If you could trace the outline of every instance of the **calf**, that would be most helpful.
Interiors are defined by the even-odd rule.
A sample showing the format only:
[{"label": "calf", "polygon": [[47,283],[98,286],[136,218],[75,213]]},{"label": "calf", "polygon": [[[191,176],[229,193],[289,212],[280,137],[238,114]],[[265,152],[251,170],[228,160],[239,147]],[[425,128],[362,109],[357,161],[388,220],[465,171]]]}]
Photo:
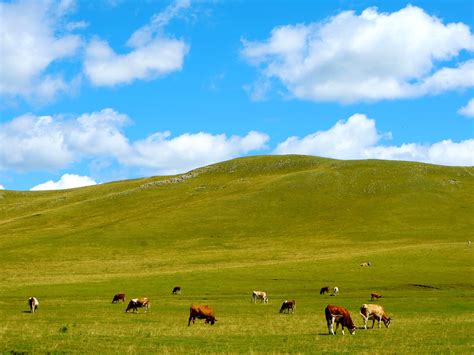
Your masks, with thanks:
[{"label": "calf", "polygon": [[339,293],[339,289],[336,285],[333,289],[333,294],[336,295]]},{"label": "calf", "polygon": [[188,321],[188,326],[190,326],[191,322],[195,323],[195,319],[205,319],[205,323],[208,324],[214,325],[215,321],[216,322],[214,310],[206,305],[191,305],[190,310],[190,315]]},{"label": "calf", "polygon": [[371,301],[377,300],[383,297],[382,296],[382,295],[375,293],[371,293]]},{"label": "calf", "polygon": [[256,303],[257,299],[264,303],[268,303],[269,300],[266,292],[262,291],[253,291],[252,296],[252,302],[255,303]]},{"label": "calf", "polygon": [[30,313],[35,313],[36,309],[38,308],[39,302],[36,298],[32,296],[28,300],[28,304],[30,309]]},{"label": "calf", "polygon": [[149,299],[145,297],[146,298],[138,298],[132,299],[130,300],[126,310],[125,312],[127,312],[130,310],[134,311],[133,312],[133,313],[138,312],[138,308],[144,308],[146,313],[148,311],[150,307],[150,303]]},{"label": "calf", "polygon": [[368,320],[373,320],[372,327],[373,329],[376,318],[378,321],[378,328],[380,328],[380,321],[383,321],[384,325],[389,328],[391,322],[391,318],[388,317],[384,310],[382,306],[374,304],[363,304],[360,309],[360,313],[364,321],[364,328],[367,329],[367,324]]},{"label": "calf", "polygon": [[356,327],[353,322],[351,318],[350,314],[348,310],[340,306],[328,305],[325,309],[325,316],[327,323],[329,334],[335,335],[334,327],[334,323],[336,323],[336,332],[339,325],[343,326],[342,327],[342,335],[344,335],[344,327],[348,328],[351,335],[355,334]]},{"label": "calf", "polygon": [[174,295],[178,295],[181,294],[181,287],[179,286],[175,286],[172,291],[173,296]]},{"label": "calf", "polygon": [[124,293],[120,293],[115,295],[114,296],[112,302],[113,303],[117,303],[121,301],[121,303],[124,303],[125,301],[125,295]]},{"label": "calf", "polygon": [[282,304],[279,313],[283,313],[286,309],[287,313],[294,313],[294,312],[296,308],[296,301],[294,300],[285,300]]},{"label": "calf", "polygon": [[329,287],[322,287],[320,290],[320,295],[324,295],[325,293],[329,293]]}]

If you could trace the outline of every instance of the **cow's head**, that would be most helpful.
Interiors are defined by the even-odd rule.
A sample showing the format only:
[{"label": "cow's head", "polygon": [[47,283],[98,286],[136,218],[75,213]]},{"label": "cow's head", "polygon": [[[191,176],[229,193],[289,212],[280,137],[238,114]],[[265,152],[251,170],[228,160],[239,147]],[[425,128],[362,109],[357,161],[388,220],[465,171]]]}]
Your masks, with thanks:
[{"label": "cow's head", "polygon": [[206,319],[205,323],[209,324],[214,325],[215,321],[216,323],[217,321],[218,320],[213,317],[210,317],[206,318]]},{"label": "cow's head", "polygon": [[268,297],[266,296],[265,295],[264,302],[264,303],[268,303],[269,301]]},{"label": "cow's head", "polygon": [[351,335],[354,335],[357,328],[357,327],[354,326],[353,328],[349,328],[349,331]]},{"label": "cow's head", "polygon": [[384,323],[387,328],[389,328],[391,322],[391,318],[386,318],[388,319],[384,320]]}]

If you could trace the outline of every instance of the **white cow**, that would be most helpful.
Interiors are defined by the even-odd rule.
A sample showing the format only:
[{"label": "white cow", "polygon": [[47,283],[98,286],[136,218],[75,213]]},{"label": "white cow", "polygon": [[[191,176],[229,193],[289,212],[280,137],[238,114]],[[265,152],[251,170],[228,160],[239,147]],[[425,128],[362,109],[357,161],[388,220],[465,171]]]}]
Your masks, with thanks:
[{"label": "white cow", "polygon": [[253,291],[252,296],[252,302],[255,304],[258,298],[261,302],[268,303],[268,297],[266,292],[262,291]]},{"label": "white cow", "polygon": [[367,267],[371,266],[371,263],[370,262],[366,262],[359,265],[362,267]]},{"label": "white cow", "polygon": [[334,295],[338,295],[339,291],[339,289],[336,285],[333,289],[333,293]]},{"label": "white cow", "polygon": [[31,313],[35,313],[36,309],[38,308],[39,302],[35,297],[31,297],[28,299],[28,303],[30,310]]},{"label": "white cow", "polygon": [[374,304],[363,304],[360,309],[360,313],[364,321],[364,328],[367,329],[367,324],[368,320],[373,320],[372,327],[373,329],[376,318],[378,322],[378,328],[381,328],[380,321],[383,321],[385,326],[389,328],[392,319],[388,317],[382,306]]},{"label": "white cow", "polygon": [[472,243],[471,240],[468,240],[467,245],[467,247],[471,247]]}]

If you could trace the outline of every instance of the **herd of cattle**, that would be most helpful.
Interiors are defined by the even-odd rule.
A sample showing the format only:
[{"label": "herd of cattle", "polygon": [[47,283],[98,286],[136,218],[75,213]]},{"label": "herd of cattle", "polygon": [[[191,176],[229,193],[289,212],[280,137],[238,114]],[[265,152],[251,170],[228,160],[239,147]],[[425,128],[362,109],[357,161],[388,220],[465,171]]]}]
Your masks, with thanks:
[{"label": "herd of cattle", "polygon": [[[325,317],[329,333],[334,336],[340,324],[342,335],[344,335],[344,328],[348,329],[352,336],[357,328],[352,320],[350,313],[346,308],[340,306],[328,305],[325,309]],[[382,306],[375,304],[363,304],[359,310],[364,322],[364,328],[367,329],[367,322],[372,319],[372,329],[377,319],[379,328],[381,327],[380,323],[383,322],[388,329],[392,320],[387,315]],[[190,308],[190,313],[188,321],[188,326],[197,319],[204,319],[206,324],[214,325],[216,321],[214,309],[206,305],[197,305],[193,304]],[[125,311],[126,313],[130,311],[137,312],[139,308],[143,308],[147,312],[150,307],[150,300],[146,297],[141,298],[134,298],[130,300]],[[280,313],[294,313],[296,309],[296,300],[284,300],[280,308]],[[253,291],[251,301],[255,304],[258,300],[262,303],[268,303],[269,299],[267,293],[263,291]],[[34,297],[29,297],[28,302],[31,314],[35,312],[39,305],[38,299]],[[113,296],[112,303],[125,303],[126,297],[125,293],[119,293]],[[172,294],[177,295],[181,294],[181,287],[177,286],[173,288]],[[381,294],[371,293],[371,301],[382,298]],[[320,291],[320,295],[329,294],[329,287],[323,287]],[[330,296],[336,296],[339,292],[339,287],[334,287]],[[336,324],[336,329],[333,328]]]}]

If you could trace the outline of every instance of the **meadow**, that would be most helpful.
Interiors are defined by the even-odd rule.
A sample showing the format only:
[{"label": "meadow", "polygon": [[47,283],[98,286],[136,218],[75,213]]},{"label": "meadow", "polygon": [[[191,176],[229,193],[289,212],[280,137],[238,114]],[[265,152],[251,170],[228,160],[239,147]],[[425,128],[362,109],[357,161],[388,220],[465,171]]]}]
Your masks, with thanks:
[{"label": "meadow", "polygon": [[[244,353],[314,353],[318,352],[383,353],[472,353],[474,349],[472,338],[474,298],[472,250],[465,243],[474,239],[474,168],[436,166],[417,163],[378,161],[342,161],[302,156],[266,156],[243,158],[213,165],[174,177],[157,177],[124,181],[71,190],[44,192],[0,191],[0,352],[129,352],[190,353],[213,352]],[[358,310],[363,303],[370,303],[370,292],[382,293],[383,297],[379,302],[393,319],[390,328],[358,329],[355,335],[328,336],[323,308],[330,303],[349,308],[356,325],[363,326]],[[201,321],[187,327],[190,303],[205,303],[216,310],[217,324],[210,326]],[[125,313],[126,304],[111,304],[113,294],[124,291],[128,298],[146,296],[151,300],[150,312]],[[251,304],[251,292],[258,289],[268,291],[270,304]],[[294,298],[297,303],[295,314],[278,314],[281,301]],[[322,286],[339,286],[340,294],[335,297],[318,295]],[[32,294],[41,301],[37,313],[30,315],[26,301]],[[183,287],[181,296],[170,295],[175,285]],[[360,268],[359,263],[371,261],[371,267]]]}]

